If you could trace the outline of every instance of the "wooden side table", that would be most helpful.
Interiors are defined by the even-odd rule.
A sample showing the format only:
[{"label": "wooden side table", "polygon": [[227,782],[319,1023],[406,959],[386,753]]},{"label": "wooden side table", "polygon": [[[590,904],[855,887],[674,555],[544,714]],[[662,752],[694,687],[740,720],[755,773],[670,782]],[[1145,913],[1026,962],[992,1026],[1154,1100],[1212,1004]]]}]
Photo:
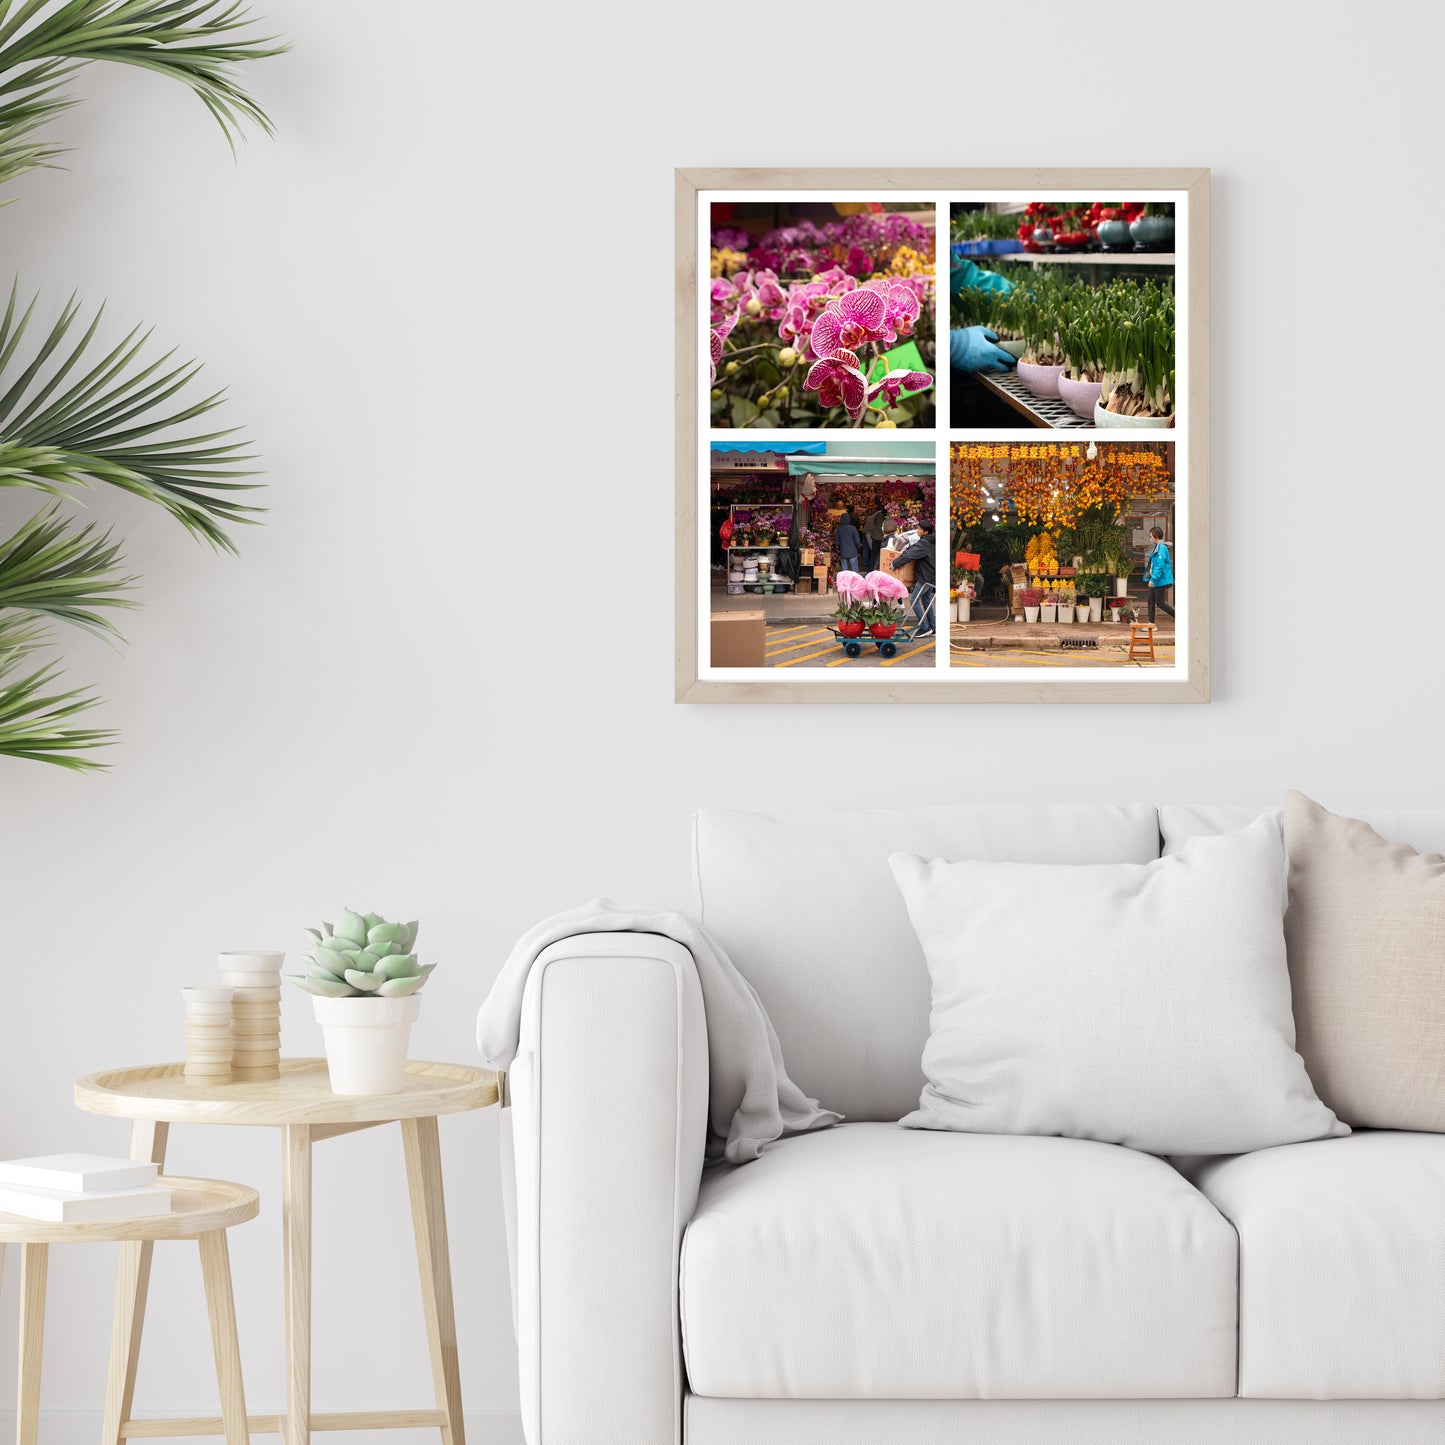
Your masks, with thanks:
[{"label": "wooden side table", "polygon": [[[282,1139],[282,1212],[285,1276],[286,1414],[249,1417],[251,1433],[280,1433],[286,1445],[307,1445],[312,1431],[439,1427],[444,1445],[465,1445],[437,1117],[497,1103],[499,1079],[489,1070],[440,1063],[408,1062],[405,1090],[393,1095],[341,1096],[331,1093],[324,1059],[283,1060],[279,1081],[188,1086],[180,1063],[106,1071],[79,1079],[74,1100],[83,1111],[132,1119],[131,1157],[164,1164],[170,1123],[202,1123],[280,1128]],[[321,1413],[311,1411],[311,1196],[312,1146],[319,1141],[392,1122],[401,1126],[436,1403],[435,1409]],[[123,1437],[222,1434],[225,1422],[211,1418],[126,1422],[132,1403],[150,1271],[150,1244],[126,1245],[121,1262],[102,1445],[119,1445]]]},{"label": "wooden side table", "polygon": [[[121,1292],[126,1291],[126,1261],[143,1249],[148,1266],[152,1246],[156,1240],[193,1239],[198,1242],[220,1394],[220,1430],[229,1445],[249,1445],[234,1308],[226,1229],[256,1217],[260,1198],[253,1188],[217,1181],[162,1177],[158,1182],[172,1189],[171,1212],[117,1220],[76,1223],[50,1223],[0,1212],[0,1246],[12,1242],[21,1245],[21,1310],[17,1445],[37,1445],[48,1250],[51,1244],[122,1241]],[[135,1432],[126,1407],[116,1422],[117,1437]]]}]

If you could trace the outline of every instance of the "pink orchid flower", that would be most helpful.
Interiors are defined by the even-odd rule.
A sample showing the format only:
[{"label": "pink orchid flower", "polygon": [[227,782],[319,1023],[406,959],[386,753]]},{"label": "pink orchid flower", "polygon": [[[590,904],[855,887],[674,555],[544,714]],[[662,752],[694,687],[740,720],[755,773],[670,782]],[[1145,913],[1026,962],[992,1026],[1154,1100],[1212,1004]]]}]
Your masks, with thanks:
[{"label": "pink orchid flower", "polygon": [[933,379],[929,373],[905,369],[891,371],[869,386],[867,393],[867,402],[871,405],[880,395],[886,397],[887,406],[896,405],[901,389],[915,392],[931,386]]},{"label": "pink orchid flower", "polygon": [[913,289],[899,281],[881,279],[865,283],[863,289],[875,290],[884,298],[886,305],[885,326],[900,336],[907,337],[913,333],[914,325],[921,312],[920,299]]},{"label": "pink orchid flower", "polygon": [[[850,419],[856,420],[867,407],[867,384],[856,355],[846,350],[837,350],[832,354],[817,361],[810,369],[804,383],[804,389],[818,391],[820,403],[826,407],[845,406]],[[817,327],[815,326],[812,339],[813,349],[817,351]]]},{"label": "pink orchid flower", "polygon": [[864,343],[895,339],[887,323],[888,303],[877,291],[858,289],[844,294],[829,302],[814,324],[812,336],[813,351],[823,360],[844,352],[855,353]]},{"label": "pink orchid flower", "polygon": [[865,578],[859,573],[849,570],[838,572],[835,577],[835,586],[839,595],[850,600],[864,601],[870,594]]},{"label": "pink orchid flower", "polygon": [[721,323],[713,326],[710,332],[710,384],[716,381],[717,368],[723,356],[725,340],[736,324],[740,313],[734,310],[730,316],[726,317]]},{"label": "pink orchid flower", "polygon": [[909,588],[893,575],[876,570],[868,573],[863,580],[870,596],[877,600],[902,600],[908,598]]}]

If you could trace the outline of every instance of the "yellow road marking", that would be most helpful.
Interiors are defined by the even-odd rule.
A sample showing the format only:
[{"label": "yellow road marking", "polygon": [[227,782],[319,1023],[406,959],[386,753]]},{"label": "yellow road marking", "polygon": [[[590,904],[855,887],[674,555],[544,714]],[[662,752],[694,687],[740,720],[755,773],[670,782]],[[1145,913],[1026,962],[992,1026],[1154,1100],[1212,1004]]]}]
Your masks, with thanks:
[{"label": "yellow road marking", "polygon": [[822,656],[832,651],[838,644],[834,643],[829,646],[814,652],[806,653],[800,656],[791,658],[785,661],[771,664],[776,667],[786,667],[810,660],[815,657]]},{"label": "yellow road marking", "polygon": [[883,667],[888,667],[904,660],[908,657],[926,650],[932,650],[934,641],[931,637],[927,642],[923,643],[907,652],[901,652],[890,658],[882,660],[879,665]]},{"label": "yellow road marking", "polygon": [[786,627],[774,629],[770,628],[768,632],[774,640],[785,637],[794,636],[807,629],[801,625],[791,627]]},{"label": "yellow road marking", "polygon": [[821,641],[820,637],[812,636],[801,640],[795,643],[786,646],[770,649],[765,653],[765,657],[780,656],[789,652],[812,646]]}]

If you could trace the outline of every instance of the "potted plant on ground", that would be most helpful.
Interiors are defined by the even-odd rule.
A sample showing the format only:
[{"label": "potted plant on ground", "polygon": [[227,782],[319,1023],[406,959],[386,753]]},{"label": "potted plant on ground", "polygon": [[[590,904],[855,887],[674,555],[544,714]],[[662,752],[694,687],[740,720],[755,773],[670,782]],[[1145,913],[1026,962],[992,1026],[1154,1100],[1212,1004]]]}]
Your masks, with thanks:
[{"label": "potted plant on ground", "polygon": [[311,994],[316,1017],[322,1028],[332,1092],[339,1095],[388,1094],[402,1092],[411,1030],[419,1014],[420,1000],[417,996],[435,965],[420,965],[414,950],[419,923],[388,922],[382,915],[342,909],[335,926],[324,922],[321,929],[308,929],[315,945],[305,960],[307,973],[291,980]]},{"label": "potted plant on ground", "polygon": [[1103,600],[1109,589],[1109,579],[1102,571],[1092,571],[1085,574],[1080,580],[1080,589],[1088,600],[1088,620],[1099,623],[1102,619]]},{"label": "potted plant on ground", "polygon": [[981,574],[954,564],[950,570],[950,597],[954,605],[954,611],[957,621],[965,623],[969,621],[971,616],[971,602],[977,597],[977,584],[981,579]]},{"label": "potted plant on ground", "polygon": [[1031,586],[1024,589],[1019,596],[1024,610],[1024,618],[1027,623],[1035,623],[1039,620],[1040,610],[1044,594],[1041,588]]},{"label": "potted plant on ground", "polygon": [[1148,252],[1173,252],[1175,242],[1175,229],[1174,208],[1172,203],[1151,202],[1143,206],[1142,211],[1130,218],[1129,233],[1136,250]]},{"label": "potted plant on ground", "polygon": [[872,571],[863,580],[868,592],[868,600],[863,607],[863,616],[871,636],[881,641],[893,637],[903,617],[903,603],[910,593],[908,587],[891,574],[880,571]]},{"label": "potted plant on ground", "polygon": [[1050,624],[1056,623],[1058,619],[1058,610],[1057,593],[1053,590],[1044,590],[1040,607],[1040,619],[1043,623]]},{"label": "potted plant on ground", "polygon": [[1061,586],[1057,593],[1058,619],[1060,623],[1070,623],[1074,621],[1074,614],[1075,592],[1072,585]]}]

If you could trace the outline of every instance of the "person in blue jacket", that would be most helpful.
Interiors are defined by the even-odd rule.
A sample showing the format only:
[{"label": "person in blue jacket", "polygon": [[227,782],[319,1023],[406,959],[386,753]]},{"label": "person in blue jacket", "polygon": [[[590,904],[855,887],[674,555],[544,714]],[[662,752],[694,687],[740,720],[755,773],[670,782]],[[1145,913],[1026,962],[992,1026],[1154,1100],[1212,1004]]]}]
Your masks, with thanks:
[{"label": "person in blue jacket", "polygon": [[[950,329],[949,348],[950,365],[955,370],[967,372],[997,372],[1012,369],[1016,364],[1015,358],[1008,352],[994,344],[998,339],[997,334],[981,325]],[[955,256],[951,262],[950,289],[955,296],[965,289],[975,289],[1007,295],[1012,289],[1012,283],[1002,275],[981,268],[969,258]]]},{"label": "person in blue jacket", "polygon": [[1153,544],[1146,560],[1144,572],[1144,583],[1148,590],[1148,619],[1152,624],[1156,619],[1156,605],[1166,589],[1174,584],[1174,572],[1170,545],[1164,539],[1163,530],[1157,525],[1149,530]]}]

